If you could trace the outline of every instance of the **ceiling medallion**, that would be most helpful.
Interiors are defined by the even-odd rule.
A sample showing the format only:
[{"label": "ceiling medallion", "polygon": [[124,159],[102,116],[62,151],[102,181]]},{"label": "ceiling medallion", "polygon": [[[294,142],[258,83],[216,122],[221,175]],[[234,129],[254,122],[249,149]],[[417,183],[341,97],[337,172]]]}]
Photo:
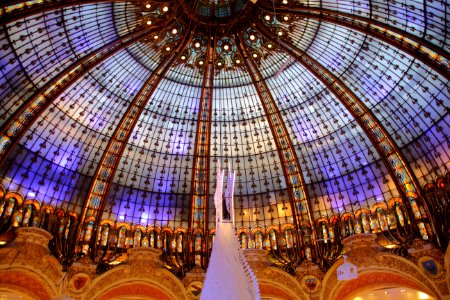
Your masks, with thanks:
[{"label": "ceiling medallion", "polygon": [[179,50],[178,58],[175,64],[182,64],[189,68],[197,69],[201,74],[208,64],[214,64],[215,75],[224,71],[232,71],[241,68],[245,68],[244,59],[238,48],[241,43],[245,47],[249,57],[258,65],[265,59],[272,54],[277,47],[277,42],[266,40],[260,33],[258,27],[264,26],[276,35],[278,39],[290,40],[289,36],[293,29],[293,17],[286,14],[277,15],[263,11],[251,2],[239,1],[214,2],[201,0],[192,1],[184,0],[167,2],[147,1],[135,1],[134,5],[140,8],[138,15],[140,25],[149,28],[154,28],[154,32],[144,40],[150,47],[161,54],[160,59],[164,59],[165,55],[173,52],[181,40],[188,36],[189,42],[184,48]]}]

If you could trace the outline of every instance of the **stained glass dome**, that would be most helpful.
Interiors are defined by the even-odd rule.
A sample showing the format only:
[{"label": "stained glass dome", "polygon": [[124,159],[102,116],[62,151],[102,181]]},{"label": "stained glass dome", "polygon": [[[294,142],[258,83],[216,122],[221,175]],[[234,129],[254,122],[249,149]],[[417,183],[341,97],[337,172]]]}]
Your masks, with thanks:
[{"label": "stained glass dome", "polygon": [[[0,178],[3,195],[16,195],[25,215],[26,205],[33,204],[33,211],[47,210],[73,216],[81,223],[124,225],[128,233],[137,228],[164,228],[207,236],[215,226],[213,198],[218,161],[236,171],[235,196],[236,227],[253,234],[260,227],[264,235],[272,229],[291,228],[299,240],[305,226],[316,231],[312,238],[325,240],[336,234],[320,226],[352,219],[351,232],[381,230],[395,222],[389,215],[399,203],[404,211],[393,218],[402,223],[402,217],[418,220],[422,239],[436,239],[439,235],[434,207],[426,198],[427,185],[438,191],[438,182],[449,182],[450,155],[448,6],[444,1],[226,0],[141,1],[69,0],[6,1],[1,3],[0,106]],[[281,243],[292,243],[292,237],[286,235]],[[357,226],[362,214],[370,217]],[[378,207],[386,214],[377,217]]]}]

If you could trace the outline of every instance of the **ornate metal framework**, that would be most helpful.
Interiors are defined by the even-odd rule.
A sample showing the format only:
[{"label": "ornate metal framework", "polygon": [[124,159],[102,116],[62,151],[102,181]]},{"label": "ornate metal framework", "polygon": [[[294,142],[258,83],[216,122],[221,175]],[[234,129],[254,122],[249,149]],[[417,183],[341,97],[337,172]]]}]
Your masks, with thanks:
[{"label": "ornate metal framework", "polygon": [[284,174],[288,184],[289,196],[292,208],[295,213],[295,219],[294,224],[299,228],[304,223],[309,224],[314,230],[314,224],[311,212],[311,206],[297,156],[294,150],[285,125],[278,108],[264,80],[256,66],[251,59],[251,55],[245,47],[241,36],[238,47],[247,67],[249,73],[257,90],[260,99],[270,124],[270,127],[277,143],[277,148],[282,164]]},{"label": "ornate metal framework", "polygon": [[[198,119],[194,150],[194,168],[192,176],[192,183],[190,201],[189,232],[192,238],[199,232],[202,236],[202,254],[207,248],[208,222],[209,194],[210,148],[213,87],[214,70],[216,53],[215,52],[216,39],[212,39],[207,46],[207,64],[203,72],[203,80],[200,97]],[[202,265],[206,265],[205,260],[208,258],[205,256],[202,261]]]},{"label": "ornate metal framework", "polygon": [[[93,181],[90,186],[88,196],[85,202],[81,218],[81,223],[84,223],[84,219],[91,217],[96,219],[96,227],[100,224],[102,214],[105,205],[105,201],[109,191],[110,183],[113,178],[126,145],[138,120],[159,83],[178,56],[190,41],[190,35],[186,34],[183,41],[179,45],[179,46],[166,57],[162,61],[147,80],[132,102],[129,105],[124,115],[118,125],[106,148],[95,173]],[[186,32],[190,32],[189,27]]]},{"label": "ornate metal framework", "polygon": [[122,49],[134,43],[147,37],[155,29],[143,28],[142,29],[110,43],[80,59],[53,78],[44,86],[34,93],[34,96],[24,102],[21,106],[8,120],[0,129],[0,163],[3,163],[8,154],[24,134],[28,131],[30,127],[51,104],[59,96],[71,85],[73,84],[87,72]]},{"label": "ornate metal framework", "polygon": [[303,18],[314,19],[335,24],[356,30],[374,37],[391,45],[416,58],[441,74],[448,79],[450,76],[450,53],[426,40],[398,28],[377,20],[378,17],[372,16],[372,9],[370,13],[370,18],[363,17],[359,15],[336,11],[324,8],[317,8],[294,5],[287,7],[282,6],[274,8],[264,0],[256,3],[269,14],[287,14]]},{"label": "ornate metal framework", "polygon": [[[268,30],[262,30],[263,26],[260,26],[261,33],[273,41],[278,41],[280,46],[287,52],[297,61],[301,63],[321,80],[345,106],[365,132],[376,148],[391,173],[395,183],[404,194],[411,206],[412,210],[411,215],[417,220],[429,219],[433,230],[430,234],[436,231],[433,217],[429,215],[429,210],[425,203],[422,204],[426,207],[426,214],[420,212],[419,207],[416,201],[423,202],[420,191],[420,187],[412,171],[393,140],[373,114],[355,94],[343,84],[341,80],[334,75],[306,53],[281,40],[276,38],[275,34],[270,34]],[[427,239],[429,238],[426,231],[420,231],[422,238]],[[422,223],[419,223],[419,226],[426,226]],[[440,244],[438,235],[436,238],[439,244]]]},{"label": "ornate metal framework", "polygon": [[[209,221],[209,196],[213,173],[212,158],[233,160],[236,165],[237,217],[241,223],[238,232],[242,247],[271,250],[268,259],[291,274],[302,261],[310,260],[326,270],[341,256],[342,238],[363,233],[376,233],[378,243],[399,255],[406,255],[408,246],[418,234],[444,248],[449,238],[449,176],[437,173],[447,169],[449,155],[444,148],[448,138],[447,105],[450,55],[444,47],[432,42],[427,33],[428,15],[425,11],[423,37],[379,19],[371,1],[366,14],[302,4],[298,1],[230,1],[222,3],[203,1],[120,1],[106,0],[20,1],[10,0],[0,4],[0,38],[5,41],[3,49],[12,51],[9,60],[1,55],[1,70],[5,76],[0,87],[3,123],[0,129],[0,165],[10,159],[1,174],[0,197],[0,238],[19,226],[43,227],[55,236],[50,248],[66,267],[86,252],[101,272],[123,262],[129,247],[146,246],[163,249],[166,267],[181,277],[195,265],[206,268],[215,230]],[[373,38],[401,54],[389,54],[388,61],[403,60],[405,53],[429,67],[423,77],[413,59],[407,67],[415,74],[400,75],[381,101],[397,88],[409,96],[415,86],[422,87],[425,99],[411,99],[431,122],[420,124],[411,115],[397,124],[414,133],[403,145],[396,142],[381,118],[374,113],[378,108],[365,103],[345,77],[347,70],[327,69],[326,60],[336,62],[340,58],[329,58],[320,35],[328,34],[326,26],[331,25],[350,32],[344,40],[348,42],[352,34],[361,33],[362,46]],[[160,197],[156,176],[169,171],[183,176],[161,177],[159,184],[172,186],[167,195],[167,219],[156,213],[141,222],[142,211],[134,204],[131,217],[112,204],[108,217],[103,213],[109,196],[115,199],[134,192]],[[112,99],[127,109],[123,112],[110,108],[115,117],[104,117],[112,132],[91,125],[98,115],[83,123],[79,118],[94,101],[75,91],[67,107],[55,105],[59,97],[83,80],[85,90],[97,85],[111,93],[101,100]],[[82,206],[72,205],[73,199],[47,190],[43,202],[38,201],[34,188],[40,176],[35,164],[40,159],[45,179],[51,172],[57,188],[68,170],[83,177],[81,185],[89,185]],[[41,152],[47,145],[31,145],[22,139],[30,131],[48,141],[58,128],[58,113],[73,119],[73,128],[80,124],[80,130],[57,137],[63,141],[79,139],[85,153],[54,144],[53,156]],[[94,3],[105,3],[102,11],[111,14],[112,33],[103,33],[99,15],[93,25],[76,14],[70,15],[68,7],[79,8],[78,14],[97,14]],[[149,141],[139,144],[139,153],[129,159],[134,164],[122,163],[130,138],[140,125],[147,126]],[[32,54],[34,46],[21,31],[48,35],[45,55]],[[102,77],[90,74],[123,51],[136,65],[121,65],[119,60],[112,73],[106,65]],[[370,145],[357,147],[368,163],[354,163],[346,145],[362,143],[365,137]],[[14,79],[23,75],[35,89],[31,96],[22,96]],[[232,140],[233,150],[224,154],[217,152],[217,136]],[[44,69],[47,63],[52,71],[40,85],[36,82],[34,64]],[[115,179],[116,169],[135,174],[148,172],[141,182],[134,175],[124,181]],[[68,161],[78,157],[80,167],[66,167],[55,159],[62,151]],[[336,115],[348,113],[359,126],[347,123],[334,126]],[[366,190],[364,180],[355,180],[365,195],[359,198],[353,179],[360,172],[371,180]],[[371,89],[385,90],[381,83],[392,75],[380,71]],[[92,131],[95,139],[103,135],[101,147],[80,138]],[[66,58],[56,50],[72,48],[70,63],[53,66]],[[144,114],[152,97],[158,97],[152,117]],[[111,87],[114,81],[131,93],[123,95]],[[148,208],[158,210],[159,201],[148,200]],[[325,146],[327,137],[334,140],[340,133],[339,142]],[[189,221],[179,217],[188,206]],[[385,169],[395,184],[384,182]],[[83,51],[85,44],[95,40],[98,44]],[[84,24],[79,37],[68,31],[79,32],[78,24]],[[411,82],[407,91],[400,85],[402,81]],[[285,200],[291,203],[290,215],[286,213]],[[89,146],[96,147],[96,154],[88,154]],[[113,185],[121,192],[109,195]],[[314,76],[300,74],[303,67]],[[44,18],[45,28],[40,28],[39,18]],[[62,16],[46,16],[57,10]],[[410,122],[419,130],[405,128]],[[7,67],[18,62],[19,70]],[[190,197],[189,205],[183,203],[184,196]],[[166,149],[160,147],[159,141],[167,142]],[[379,157],[371,157],[372,146]],[[329,90],[339,102],[327,96]],[[46,129],[32,129],[38,123]],[[332,103],[343,108],[331,110]],[[62,36],[69,41],[53,41]],[[83,37],[87,41],[70,44]],[[420,171],[419,164],[424,164],[426,171]],[[344,171],[335,175],[336,166]],[[437,181],[422,183],[437,176]],[[31,16],[37,17],[24,22],[20,21]],[[370,191],[373,183],[379,191]],[[133,66],[143,71],[133,73]],[[356,55],[350,64],[357,64]],[[46,186],[42,178],[38,185]],[[320,25],[309,24],[310,19]]]}]

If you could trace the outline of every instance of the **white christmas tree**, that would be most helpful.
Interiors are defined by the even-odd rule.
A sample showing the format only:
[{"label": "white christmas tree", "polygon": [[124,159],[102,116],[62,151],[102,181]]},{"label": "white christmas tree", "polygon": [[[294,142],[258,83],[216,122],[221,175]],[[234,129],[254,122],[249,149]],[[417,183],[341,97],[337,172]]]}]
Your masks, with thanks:
[{"label": "white christmas tree", "polygon": [[216,236],[201,296],[200,300],[259,300],[260,296],[258,284],[255,276],[244,256],[236,235],[234,225],[234,203],[233,199],[235,175],[229,167],[227,179],[227,186],[224,199],[222,198],[224,171],[220,169],[220,165],[218,163],[217,174],[217,181],[214,199],[216,210]]}]

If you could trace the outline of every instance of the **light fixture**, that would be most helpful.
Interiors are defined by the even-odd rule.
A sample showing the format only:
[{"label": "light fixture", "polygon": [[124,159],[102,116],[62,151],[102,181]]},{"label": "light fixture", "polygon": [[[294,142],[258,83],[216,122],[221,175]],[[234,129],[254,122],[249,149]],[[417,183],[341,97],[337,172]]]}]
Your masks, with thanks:
[{"label": "light fixture", "polygon": [[219,67],[222,66],[222,62],[218,62],[217,64]]},{"label": "light fixture", "polygon": [[199,65],[203,65],[204,61],[203,63],[203,60],[201,60],[197,63],[199,63]]},{"label": "light fixture", "polygon": [[270,15],[266,15],[265,18],[265,20],[269,21],[270,19]]},{"label": "light fixture", "polygon": [[156,40],[159,38],[158,35],[155,35],[154,38]]},{"label": "light fixture", "polygon": [[174,35],[178,33],[178,31],[175,27],[172,31],[172,35],[173,33]]},{"label": "light fixture", "polygon": [[168,45],[165,49],[168,53],[171,49]]},{"label": "light fixture", "polygon": [[418,296],[418,299],[430,299],[431,297],[427,294],[419,291],[418,294],[419,298]]},{"label": "light fixture", "polygon": [[167,7],[169,6],[164,6],[162,10],[164,11],[162,12],[167,12],[169,8]]},{"label": "light fixture", "polygon": [[144,6],[148,9],[152,8],[151,7],[151,4],[148,3]]},{"label": "light fixture", "polygon": [[278,30],[278,36],[282,36],[283,34],[284,33],[280,30],[279,32]]},{"label": "light fixture", "polygon": [[238,59],[235,60],[236,64],[240,64],[241,61]]},{"label": "light fixture", "polygon": [[184,56],[183,54],[181,57],[182,60],[185,60],[186,58],[185,54]]},{"label": "light fixture", "polygon": [[348,256],[344,255],[343,254],[344,261],[341,265],[337,270],[337,277],[339,281],[348,280],[358,278],[358,271],[357,266],[346,261],[347,257]]},{"label": "light fixture", "polygon": [[269,43],[267,46],[270,50],[273,46],[273,45]]},{"label": "light fixture", "polygon": [[229,51],[229,45],[225,44],[223,47],[223,49],[227,51],[228,49]]},{"label": "light fixture", "polygon": [[249,39],[250,37],[250,40],[254,41],[256,37],[254,36],[256,35],[251,34],[253,35],[250,35]]},{"label": "light fixture", "polygon": [[254,57],[252,58],[257,58],[259,56],[255,53],[254,52],[252,56]]},{"label": "light fixture", "polygon": [[283,17],[284,21],[288,21],[289,19],[289,17],[287,16],[285,16]]},{"label": "light fixture", "polygon": [[197,48],[200,48],[201,44],[198,42],[197,42],[193,45]]},{"label": "light fixture", "polygon": [[287,0],[283,0],[282,3],[284,4],[288,4],[288,1]]},{"label": "light fixture", "polygon": [[150,21],[149,19],[146,23],[147,25],[151,25],[152,23],[151,19]]}]

